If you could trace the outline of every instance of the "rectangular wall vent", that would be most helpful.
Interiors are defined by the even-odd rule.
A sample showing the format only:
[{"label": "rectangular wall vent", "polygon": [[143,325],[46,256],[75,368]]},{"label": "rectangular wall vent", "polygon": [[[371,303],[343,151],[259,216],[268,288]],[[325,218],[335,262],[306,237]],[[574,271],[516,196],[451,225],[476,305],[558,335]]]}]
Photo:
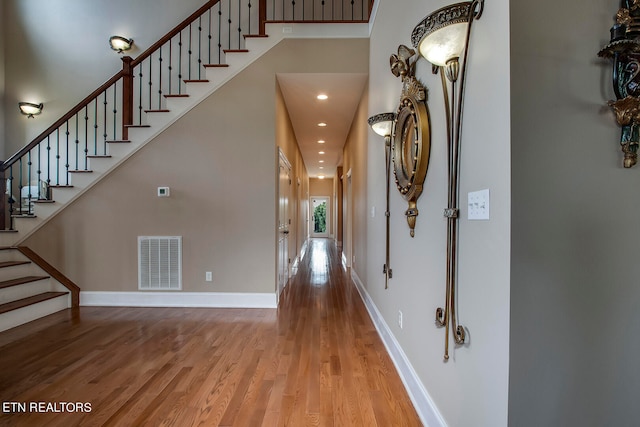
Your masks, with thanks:
[{"label": "rectangular wall vent", "polygon": [[138,250],[139,290],[182,290],[181,236],[138,236]]}]

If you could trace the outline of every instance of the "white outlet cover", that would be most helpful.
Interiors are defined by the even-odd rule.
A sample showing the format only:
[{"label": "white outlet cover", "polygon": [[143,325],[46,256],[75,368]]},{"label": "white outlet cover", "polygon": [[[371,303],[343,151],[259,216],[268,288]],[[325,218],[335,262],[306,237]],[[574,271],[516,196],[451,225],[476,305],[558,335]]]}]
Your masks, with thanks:
[{"label": "white outlet cover", "polygon": [[170,195],[170,188],[168,187],[158,187],[157,190],[157,196],[160,197],[169,197]]},{"label": "white outlet cover", "polygon": [[490,194],[489,189],[482,190],[468,193],[468,220],[490,220]]}]

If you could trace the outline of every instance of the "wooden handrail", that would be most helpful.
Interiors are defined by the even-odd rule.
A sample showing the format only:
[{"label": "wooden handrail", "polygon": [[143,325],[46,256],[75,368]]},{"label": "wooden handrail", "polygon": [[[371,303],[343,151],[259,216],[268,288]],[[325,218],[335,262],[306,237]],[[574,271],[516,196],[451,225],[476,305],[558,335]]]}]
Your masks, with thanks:
[{"label": "wooden handrail", "polygon": [[80,289],[76,284],[54,267],[28,247],[24,246],[19,246],[15,248],[45,271],[48,274],[68,289],[71,293],[72,307],[79,307],[79,302]]},{"label": "wooden handrail", "polygon": [[[209,0],[208,2],[188,17],[172,30],[160,39],[132,61],[131,66],[132,68],[138,65],[142,62],[172,38],[186,28],[199,17],[221,0]],[[266,0],[259,0],[264,1]]]},{"label": "wooden handrail", "polygon": [[122,77],[122,71],[119,72],[94,91],[48,128],[37,137],[30,143],[13,155],[8,159],[4,161],[0,170],[5,171],[20,158],[34,148],[48,136],[65,123],[92,101],[100,94],[106,90],[115,83]]}]

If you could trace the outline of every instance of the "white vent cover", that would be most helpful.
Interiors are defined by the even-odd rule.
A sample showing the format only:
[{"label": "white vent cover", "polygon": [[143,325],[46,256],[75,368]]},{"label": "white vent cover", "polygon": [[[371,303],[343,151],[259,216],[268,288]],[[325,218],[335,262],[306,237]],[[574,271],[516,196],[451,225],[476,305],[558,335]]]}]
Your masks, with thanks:
[{"label": "white vent cover", "polygon": [[138,252],[139,290],[181,290],[182,286],[181,257],[181,236],[138,236]]}]

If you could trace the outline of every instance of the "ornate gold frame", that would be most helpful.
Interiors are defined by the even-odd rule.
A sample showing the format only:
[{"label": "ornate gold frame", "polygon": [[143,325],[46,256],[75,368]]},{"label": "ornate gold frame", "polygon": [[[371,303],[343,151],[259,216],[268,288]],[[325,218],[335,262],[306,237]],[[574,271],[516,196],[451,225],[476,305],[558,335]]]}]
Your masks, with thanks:
[{"label": "ornate gold frame", "polygon": [[430,147],[430,127],[429,116],[426,103],[427,95],[426,88],[415,78],[415,61],[411,61],[416,55],[413,49],[400,44],[397,55],[392,55],[390,59],[391,70],[394,75],[402,79],[403,87],[399,105],[396,112],[396,117],[393,128],[392,141],[393,164],[396,186],[403,197],[408,203],[408,208],[405,213],[410,230],[410,235],[414,238],[416,221],[418,214],[417,201],[423,190],[423,185],[429,165]]}]

